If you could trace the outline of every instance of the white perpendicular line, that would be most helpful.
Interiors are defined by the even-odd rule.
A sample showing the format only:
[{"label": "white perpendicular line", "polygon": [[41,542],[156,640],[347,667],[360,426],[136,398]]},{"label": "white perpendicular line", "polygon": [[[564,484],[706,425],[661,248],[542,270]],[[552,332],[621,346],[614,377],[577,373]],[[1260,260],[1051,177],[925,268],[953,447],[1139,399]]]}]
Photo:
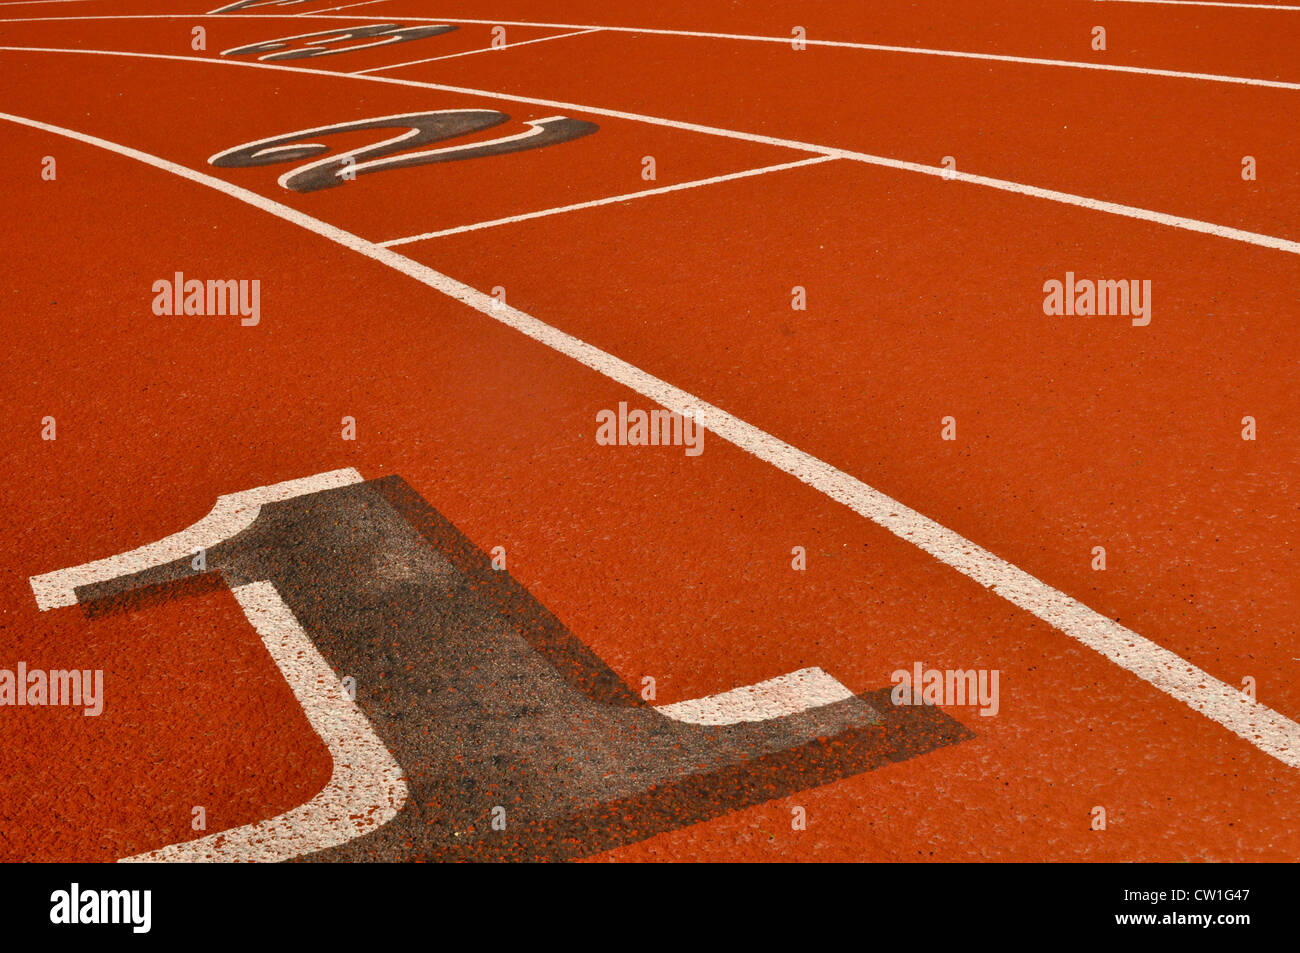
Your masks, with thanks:
[{"label": "white perpendicular line", "polygon": [[194,555],[196,550],[209,548],[236,535],[256,521],[261,506],[299,496],[360,482],[362,477],[354,468],[346,468],[220,496],[208,514],[190,526],[164,538],[118,555],[31,577],[30,582],[38,607],[43,611],[77,604],[75,588],[125,576]]},{"label": "white perpendicular line", "polygon": [[337,846],[377,829],[397,815],[409,796],[402,770],[357,705],[346,694],[341,683],[270,582],[260,581],[233,588],[234,595],[300,704],[311,727],[325,744],[332,759],[331,777],[323,789],[305,803],[272,818],[128,857],[118,862],[277,862]]},{"label": "white perpendicular line", "polygon": [[855,697],[849,689],[819,667],[809,667],[760,682],[708,696],[656,707],[658,712],[674,720],[694,724],[718,726],[761,721],[789,716]]},{"label": "white perpendicular line", "polygon": [[390,77],[340,73],[267,63],[238,61],[168,54],[58,48],[0,46],[0,52],[39,52],[111,56],[179,61],[214,65],[277,70],[341,79],[385,83],[437,90],[542,106],[662,126],[668,128],[775,146],[936,177],[951,182],[962,182],[1213,236],[1300,255],[1300,242],[1223,225],[1031,185],[833,147],[580,104]]},{"label": "white perpendicular line", "polygon": [[[811,47],[837,48],[1050,67],[1121,73],[1293,90],[1300,90],[1300,83],[1258,78],[1134,66],[964,51],[809,38],[800,41]],[[585,24],[566,24],[537,21],[522,21],[400,16],[402,23],[442,23],[536,27],[591,32],[622,33],[768,43],[790,45],[794,37],[739,34]],[[28,22],[58,20],[133,19],[200,19],[213,15],[142,14],[73,17],[13,18],[1,22]],[[307,12],[297,16],[322,20],[390,20],[395,18],[344,14],[324,15]],[[247,18],[266,19],[266,15],[236,14],[221,14],[222,19]]]},{"label": "white perpendicular line", "polygon": [[361,75],[443,60],[495,51],[511,49],[522,46],[586,34],[600,31],[594,28],[576,31],[511,43],[498,47],[488,47],[423,59],[408,61],[400,63],[353,71],[350,75]]},{"label": "white perpendicular line", "polygon": [[1300,768],[1300,725],[1207,673],[1167,649],[1122,626],[958,534],[835,467],[617,357],[444,274],[344,230],[244,188],[153,155],[85,133],[2,112],[3,119],[102,148],[216,190],[381,263],[529,337],[670,410],[699,420],[708,430],[747,453],[774,466],[922,550],[1213,721],[1290,767]]},{"label": "white perpendicular line", "polygon": [[837,160],[837,156],[816,156],[811,158],[727,174],[595,200],[527,213],[390,240],[377,243],[380,247],[390,248],[424,240],[453,235],[565,213],[578,210],[603,206],[740,179]]}]

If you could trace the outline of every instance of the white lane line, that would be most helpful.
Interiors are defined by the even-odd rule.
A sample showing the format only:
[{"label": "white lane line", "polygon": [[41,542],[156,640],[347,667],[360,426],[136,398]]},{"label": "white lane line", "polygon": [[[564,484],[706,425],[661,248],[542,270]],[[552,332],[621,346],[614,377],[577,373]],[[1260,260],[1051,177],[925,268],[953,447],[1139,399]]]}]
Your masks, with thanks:
[{"label": "white lane line", "polygon": [[[309,0],[261,0],[246,9],[257,9],[269,7],[283,7],[299,5]],[[243,0],[235,0],[235,2],[226,4],[207,12],[205,16],[223,14],[228,11],[233,12],[243,5]],[[297,15],[287,13],[282,15],[286,17]],[[254,14],[250,16],[258,16]]]},{"label": "white lane line", "polygon": [[1300,254],[1300,242],[1161,212],[1025,184],[933,166],[832,147],[604,108],[471,88],[409,80],[393,77],[360,75],[267,63],[169,54],[61,48],[0,46],[0,51],[60,53],[154,59],[280,71],[408,86],[568,110],[744,141],[771,145],[941,178],[947,181],[969,183],[1008,192],[1254,245],[1293,254]]},{"label": "white lane line", "polygon": [[79,565],[31,577],[30,581],[38,606],[42,611],[76,604],[75,588],[128,575],[194,555],[195,551],[212,547],[252,525],[263,505],[360,482],[362,478],[355,469],[347,468],[221,496],[208,514],[190,526],[176,533],[128,552]]},{"label": "white lane line", "polygon": [[429,239],[458,234],[560,214],[572,211],[620,203],[632,200],[710,185],[780,171],[837,160],[836,156],[817,156],[811,158],[707,178],[590,201],[430,232],[376,243],[381,247],[389,248]]},{"label": "white lane line", "polygon": [[66,128],[2,112],[2,119],[105,149],[213,189],[373,259],[545,345],[674,412],[695,416],[715,435],[788,474],[908,542],[1208,718],[1290,767],[1300,768],[1300,725],[1146,638],[1126,628],[940,524],[835,467],[617,357],[444,274],[344,230],[241,187],[131,147]]},{"label": "white lane line", "polygon": [[332,758],[332,775],[324,788],[307,802],[272,818],[125,858],[118,862],[277,862],[342,844],[381,827],[397,815],[409,796],[401,768],[354,701],[349,699],[336,675],[270,582],[260,581],[233,588],[234,595],[302,707],[310,725],[325,744]]},{"label": "white lane line", "polygon": [[[845,41],[805,39],[806,46],[813,47],[837,48],[1039,66],[1134,74],[1293,90],[1300,90],[1300,83],[1237,76],[1124,65],[964,51]],[[789,46],[793,38],[742,34],[606,26],[587,24],[566,24],[524,21],[500,21],[447,18],[439,22],[466,24],[485,24],[527,26],[561,29],[595,29],[600,31],[753,42],[775,43]],[[421,22],[421,18],[405,17],[404,21]]]},{"label": "white lane line", "polygon": [[[839,48],[1010,63],[1016,64],[1125,73],[1294,90],[1300,90],[1300,83],[1236,76],[1123,65],[1020,56],[847,41],[814,39],[803,40],[808,47]],[[601,31],[752,42],[776,43],[789,46],[793,39],[789,36],[770,36],[583,24],[567,24],[543,22],[445,18],[442,22],[464,24],[488,24],[508,26],[525,26],[562,29],[592,29]],[[422,22],[422,18],[404,16],[403,20]]]},{"label": "white lane line", "polygon": [[349,10],[355,7],[369,7],[370,4],[384,4],[389,3],[389,0],[361,0],[360,4],[343,4],[342,7],[332,7],[322,10],[308,10],[304,13],[295,13],[294,16],[299,17],[320,16],[321,13],[332,13],[336,10]]},{"label": "white lane line", "polygon": [[[843,41],[806,39],[807,46],[838,48],[1040,66],[1144,75],[1300,91],[1300,83],[1247,77],[1090,62],[1049,59],[1008,55]],[[703,32],[581,24],[564,24],[547,22],[445,18],[352,16],[344,14],[332,15],[301,14],[303,18],[388,21],[399,20],[404,23],[440,23],[524,26],[567,30],[641,34],[771,43],[789,45],[792,37]],[[170,14],[114,15],[75,17],[17,18],[0,22],[40,22],[57,20],[140,19],[202,19],[209,15],[190,16]],[[244,17],[263,19],[268,17],[242,14],[230,14],[219,17],[225,19]]]},{"label": "white lane line", "polygon": [[656,707],[658,712],[674,720],[694,724],[718,726],[760,721],[789,716],[855,697],[847,687],[818,667],[810,667],[750,685],[709,696]]},{"label": "white lane line", "polygon": [[389,0],[363,0],[363,2],[348,4],[324,9],[317,11],[307,11],[292,15],[296,17],[302,17],[327,13],[356,7],[369,5],[382,2],[389,2]]},{"label": "white lane line", "polygon": [[348,75],[361,75],[426,63],[478,54],[495,50],[500,51],[511,49],[525,45],[550,41],[600,31],[597,29],[588,29],[511,43],[498,47],[489,47],[455,53],[434,57],[367,69],[353,71]]},{"label": "white lane line", "polygon": [[1211,2],[1211,0],[1094,0],[1094,2],[1116,2],[1184,6],[1251,9],[1296,11],[1300,10],[1300,6],[1268,4],[1222,2]]}]

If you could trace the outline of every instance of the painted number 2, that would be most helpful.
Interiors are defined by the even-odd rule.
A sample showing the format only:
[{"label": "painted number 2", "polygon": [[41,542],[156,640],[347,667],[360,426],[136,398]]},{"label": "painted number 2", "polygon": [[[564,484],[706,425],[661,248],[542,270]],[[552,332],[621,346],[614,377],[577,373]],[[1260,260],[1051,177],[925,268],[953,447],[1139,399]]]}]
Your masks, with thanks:
[{"label": "painted number 2", "polygon": [[278,182],[283,188],[302,193],[335,187],[355,176],[387,170],[512,153],[570,141],[591,134],[599,128],[596,124],[560,116],[526,121],[528,131],[449,147],[409,151],[420,147],[471,134],[505,123],[511,117],[495,110],[459,109],[394,115],[308,129],[237,146],[211,156],[207,162],[219,168],[241,168],[290,162],[331,152],[328,146],[310,140],[326,136],[377,129],[399,129],[399,134],[375,144],[352,149],[301,165],[279,177]]},{"label": "painted number 2", "polygon": [[[345,27],[332,30],[286,37],[224,50],[220,55],[229,57],[256,55],[259,61],[271,62],[323,56],[388,45],[444,34],[458,29],[451,25],[434,25],[403,28],[400,24],[389,23],[372,25]],[[372,42],[348,46],[336,46],[347,41],[372,39]],[[290,49],[295,41],[312,41]]]}]

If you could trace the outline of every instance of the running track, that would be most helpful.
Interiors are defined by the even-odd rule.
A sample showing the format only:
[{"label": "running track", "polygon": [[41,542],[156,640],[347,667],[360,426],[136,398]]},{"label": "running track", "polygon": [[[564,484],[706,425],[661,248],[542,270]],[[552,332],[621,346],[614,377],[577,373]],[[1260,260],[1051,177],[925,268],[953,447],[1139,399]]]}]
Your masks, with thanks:
[{"label": "running track", "polygon": [[[145,545],[198,521],[221,495],[351,466],[368,480],[397,473],[482,551],[505,545],[511,574],[630,687],[653,675],[665,705],[819,666],[857,694],[881,687],[896,668],[999,669],[1003,701],[996,717],[950,708],[972,739],[597,855],[612,860],[1282,860],[1296,857],[1297,694],[1296,288],[1300,283],[1300,176],[1295,169],[1300,12],[1275,5],[989,2],[879,5],[870,15],[783,3],[628,6],[501,1],[489,10],[390,0],[341,9],[326,0],[208,15],[209,6],[76,0],[0,7],[10,307],[5,361],[6,533],[1,666],[104,668],[111,688],[104,716],[8,708],[0,786],[0,856],[7,860],[114,860],[190,839],[190,804],[231,829],[271,818],[309,800],[330,778],[332,758],[230,592],[216,591],[100,617],[37,609],[29,577]],[[369,117],[458,108],[497,109],[521,124],[559,114],[600,125],[595,135],[527,153],[366,175],[342,187],[298,195],[275,184],[288,165],[216,169],[208,157],[250,141]],[[672,448],[600,447],[592,438],[597,410],[678,401],[719,408],[699,458]],[[295,34],[373,23],[451,23],[458,30],[401,44],[266,65],[219,51]],[[262,279],[262,323],[152,315],[150,284],[171,274]],[[1042,283],[1064,274],[1151,279],[1153,321],[1042,315]],[[1107,26],[1108,52],[1089,49],[1093,25]],[[1260,704],[1229,697],[1251,676]],[[1259,180],[1241,181],[1242,156],[1257,157]],[[793,545],[807,547],[808,571],[791,571]],[[358,421],[357,441],[338,439],[343,415]],[[791,806],[807,809],[808,830],[790,830]],[[807,28],[808,50],[790,49],[792,26]],[[58,440],[39,439],[44,416],[58,419]],[[1242,416],[1257,418],[1258,440],[1241,440]],[[1089,829],[1095,805],[1107,807],[1107,831]],[[793,286],[807,288],[807,311],[790,309]],[[944,416],[956,417],[957,441],[939,439]],[[58,159],[57,180],[40,180],[45,155]],[[500,23],[510,45],[488,50]]]}]

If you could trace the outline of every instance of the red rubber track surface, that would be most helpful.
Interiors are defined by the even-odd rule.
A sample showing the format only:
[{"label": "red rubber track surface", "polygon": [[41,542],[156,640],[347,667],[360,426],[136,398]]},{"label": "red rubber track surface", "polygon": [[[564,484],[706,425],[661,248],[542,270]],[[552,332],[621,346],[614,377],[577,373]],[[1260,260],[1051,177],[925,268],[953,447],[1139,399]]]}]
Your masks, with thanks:
[{"label": "red rubber track surface", "polygon": [[[331,759],[229,593],[212,593],[89,621],[78,611],[38,612],[27,577],[144,545],[195,522],[223,494],[351,465],[368,478],[398,473],[480,548],[507,547],[511,573],[631,686],[654,676],[661,705],[819,665],[857,693],[886,685],[895,668],[999,669],[1003,701],[996,717],[950,708],[977,736],[961,744],[600,855],[607,860],[1288,860],[1300,853],[1298,772],[873,523],[719,438],[703,452],[596,445],[595,413],[642,396],[398,272],[219,192],[86,144],[6,121],[0,145],[9,227],[0,432],[8,449],[0,556],[0,666],[104,668],[110,701],[98,719],[67,710],[0,709],[0,860],[110,860],[190,838],[190,806],[205,805],[212,830],[269,818],[310,798],[329,778]],[[394,249],[601,348],[836,466],[1232,685],[1253,677],[1260,702],[1297,720],[1297,408],[1297,254],[850,159],[839,160],[412,243]],[[120,143],[253,191],[377,242],[805,159],[811,152],[601,114],[613,110],[936,166],[948,154],[963,171],[1298,241],[1295,90],[916,54],[606,30],[371,74],[590,107],[562,112],[600,125],[597,135],[534,152],[360,177],[346,187],[296,195],[274,181],[290,166],[214,169],[211,154],[298,129],[413,111],[486,107],[512,117],[484,139],[558,113],[552,105],[332,75],[489,46],[490,22],[394,47],[290,62],[299,72],[238,67],[219,50],[314,29],[442,15],[504,22],[512,44],[594,25],[784,37],[801,24],[810,38],[1073,60],[1299,82],[1300,12],[1002,0],[872,5],[670,3],[647,6],[502,0],[482,10],[394,0],[316,20],[326,0],[223,18],[168,2],[92,1],[0,6],[0,46],[119,51],[215,61],[4,50],[2,111]],[[261,278],[263,320],[153,316],[151,282],[180,270],[188,276]],[[1151,279],[1153,321],[1043,315],[1043,282],[1064,276]],[[1109,53],[1089,49],[1089,29],[1107,25]],[[1258,157],[1259,181],[1241,181],[1241,156]],[[338,439],[343,415],[359,422],[356,442]],[[1089,829],[1093,806],[1107,806],[1108,830]],[[807,547],[808,571],[790,570],[794,545]],[[808,830],[789,829],[794,804],[807,808]],[[38,439],[44,416],[58,419],[58,440]],[[790,310],[793,286],[807,288],[808,310]],[[1258,420],[1259,439],[1241,440],[1242,416]],[[190,49],[192,26],[206,27],[206,51]],[[57,157],[58,179],[40,180],[45,155]],[[958,440],[939,439],[946,415],[957,418]],[[1106,546],[1107,571],[1091,569],[1093,546]],[[656,158],[657,180],[642,180],[642,157]],[[139,19],[16,20],[133,15]]]}]

